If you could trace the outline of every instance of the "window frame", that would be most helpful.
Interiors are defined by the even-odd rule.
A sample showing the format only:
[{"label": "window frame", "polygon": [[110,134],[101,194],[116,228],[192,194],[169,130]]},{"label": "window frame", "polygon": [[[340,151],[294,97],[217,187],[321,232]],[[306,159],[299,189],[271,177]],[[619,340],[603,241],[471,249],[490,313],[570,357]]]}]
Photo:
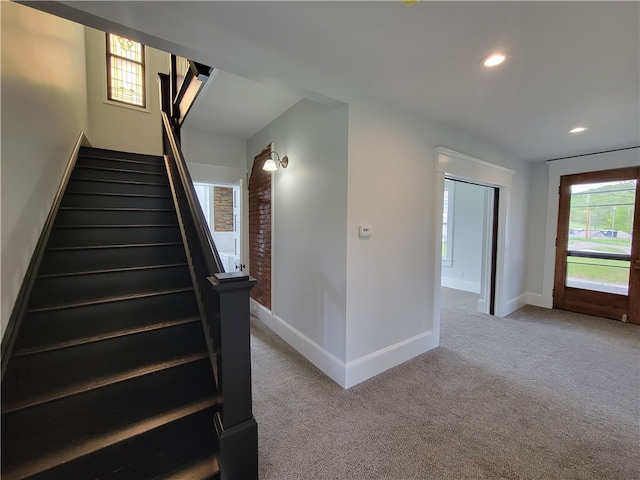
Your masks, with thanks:
[{"label": "window frame", "polygon": [[[445,208],[444,197],[443,200],[443,218],[442,225],[443,229],[441,233],[442,235],[442,243],[446,254],[441,257],[442,266],[448,267],[452,267],[453,261],[453,245],[454,223],[454,210],[455,188],[455,182],[449,178],[445,178],[444,185],[444,193],[447,197],[446,208],[446,216],[445,213]],[[444,230],[445,226],[447,230],[446,239],[445,241]]]},{"label": "window frame", "polygon": [[[147,49],[145,45],[140,42],[136,42],[126,37],[108,32],[105,32],[105,60],[106,94],[106,98],[105,102],[111,104],[145,111],[149,111],[147,99],[147,87],[148,83],[147,74]],[[142,105],[113,98],[112,97],[111,57],[117,58],[125,62],[129,62],[138,65],[142,66],[142,98],[143,100]],[[111,48],[110,35],[126,38],[141,46],[141,61],[139,62],[116,54],[111,52]]]}]

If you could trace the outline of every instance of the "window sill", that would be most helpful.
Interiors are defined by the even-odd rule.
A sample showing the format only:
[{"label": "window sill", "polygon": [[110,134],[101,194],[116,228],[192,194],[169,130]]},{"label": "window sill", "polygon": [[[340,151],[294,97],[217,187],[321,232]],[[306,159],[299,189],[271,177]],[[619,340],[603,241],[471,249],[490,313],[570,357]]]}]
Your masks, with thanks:
[{"label": "window sill", "polygon": [[103,99],[103,103],[109,105],[123,108],[135,111],[142,113],[145,113],[150,114],[151,112],[149,106],[145,107],[141,107],[130,104],[128,104],[112,101],[107,99]]}]

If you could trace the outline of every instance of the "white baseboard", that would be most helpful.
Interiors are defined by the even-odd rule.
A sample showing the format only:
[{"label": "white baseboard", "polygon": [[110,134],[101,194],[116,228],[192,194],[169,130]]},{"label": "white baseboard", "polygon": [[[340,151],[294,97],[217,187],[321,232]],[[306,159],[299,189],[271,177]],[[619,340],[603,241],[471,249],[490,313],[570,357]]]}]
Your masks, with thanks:
[{"label": "white baseboard", "polygon": [[505,302],[504,306],[504,310],[500,316],[504,317],[517,310],[523,307],[527,304],[528,297],[528,293],[524,293],[516,297],[515,297]]},{"label": "white baseboard", "polygon": [[476,305],[476,310],[479,312],[483,313],[487,313],[489,312],[488,303],[485,299],[481,298],[477,300]]},{"label": "white baseboard", "polygon": [[481,285],[479,282],[475,282],[454,278],[442,276],[441,279],[441,286],[464,291],[480,294],[481,289]]},{"label": "white baseboard", "polygon": [[434,336],[432,331],[424,332],[415,336],[349,362],[345,363],[267,309],[251,298],[250,303],[250,312],[266,325],[325,374],[343,388],[349,388],[410,359],[439,346],[439,339]]},{"label": "white baseboard", "polygon": [[553,300],[547,298],[541,294],[527,293],[527,302],[528,304],[544,308],[553,308]]},{"label": "white baseboard", "polygon": [[439,339],[435,338],[432,331],[427,331],[398,343],[361,357],[346,364],[345,379],[345,388],[349,388],[410,359],[434,348],[439,345]]},{"label": "white baseboard", "polygon": [[258,318],[279,336],[340,386],[345,389],[345,363],[280,318],[275,315],[268,309],[254,300],[250,298],[250,313]]}]

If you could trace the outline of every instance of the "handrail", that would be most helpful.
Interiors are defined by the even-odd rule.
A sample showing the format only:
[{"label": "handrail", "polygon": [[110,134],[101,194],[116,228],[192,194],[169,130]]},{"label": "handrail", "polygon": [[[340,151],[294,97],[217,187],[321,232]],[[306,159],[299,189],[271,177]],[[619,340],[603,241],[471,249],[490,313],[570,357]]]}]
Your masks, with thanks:
[{"label": "handrail", "polygon": [[[217,70],[206,65],[181,57],[171,55],[171,72],[169,93],[170,92],[171,107],[168,112],[178,128],[182,125],[197,97],[201,92],[209,79],[214,76]],[[180,140],[180,131],[176,130],[176,138]],[[178,71],[179,65],[186,69],[183,71]]]},{"label": "handrail", "polygon": [[78,157],[81,146],[87,142],[85,134],[81,132],[74,146],[56,193],[49,213],[42,230],[24,277],[8,322],[1,344],[1,370],[0,379],[3,377],[13,351],[18,332],[27,307],[27,303],[34,284],[36,275],[39,269],[49,237],[67,186]]},{"label": "handrail", "polygon": [[174,128],[165,112],[161,112],[162,119],[167,137],[180,178],[181,182],[195,226],[197,234],[209,275],[213,275],[215,273],[224,272],[221,260],[208,227],[190,175],[179,144],[176,139],[176,133]]},{"label": "handrail", "polygon": [[[162,102],[163,150],[172,193],[202,322],[203,329],[220,403],[212,424],[218,437],[219,450],[218,455],[221,480],[248,479],[258,479],[257,424],[252,412],[249,292],[257,281],[242,272],[225,273],[216,247],[206,221],[181,150],[179,134],[181,122],[172,112],[176,111],[176,103],[170,96],[171,89],[169,75],[159,73],[160,93]],[[190,91],[193,100],[203,85],[195,80],[181,87]]]}]

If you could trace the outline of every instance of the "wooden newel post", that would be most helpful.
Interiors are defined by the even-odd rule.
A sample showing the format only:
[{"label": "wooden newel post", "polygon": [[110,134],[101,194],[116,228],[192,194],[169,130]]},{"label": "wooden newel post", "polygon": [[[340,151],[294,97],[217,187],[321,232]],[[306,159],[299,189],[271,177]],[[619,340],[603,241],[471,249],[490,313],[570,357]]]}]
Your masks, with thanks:
[{"label": "wooden newel post", "polygon": [[252,412],[249,292],[257,280],[241,272],[232,273],[218,273],[208,279],[213,286],[216,323],[215,330],[212,334],[218,355],[218,384],[222,402],[221,410],[216,414],[215,424],[220,442],[220,456],[219,460],[221,480],[258,480],[258,454],[257,425]]}]

